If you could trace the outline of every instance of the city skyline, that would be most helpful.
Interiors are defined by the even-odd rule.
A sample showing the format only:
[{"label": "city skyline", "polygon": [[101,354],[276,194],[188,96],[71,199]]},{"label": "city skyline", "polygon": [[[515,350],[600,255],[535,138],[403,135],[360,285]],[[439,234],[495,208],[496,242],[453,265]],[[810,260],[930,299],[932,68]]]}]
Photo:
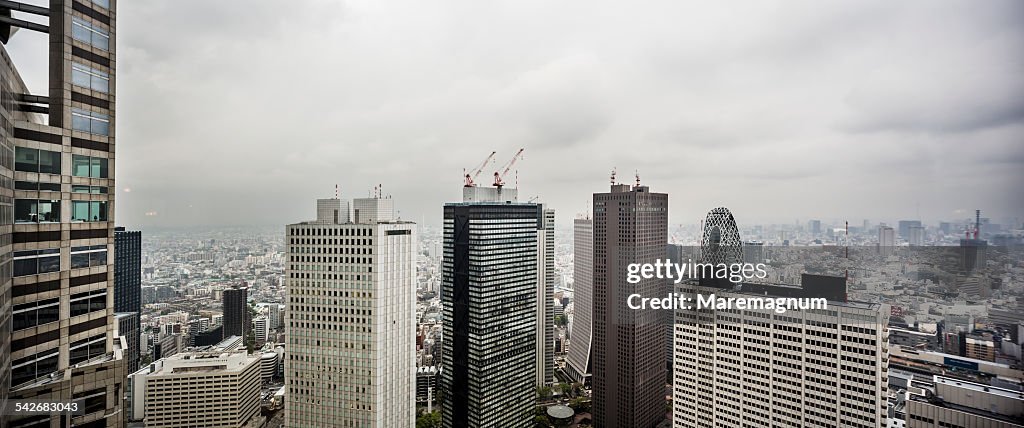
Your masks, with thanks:
[{"label": "city skyline", "polygon": [[[403,203],[402,212],[414,220],[440,224],[434,205],[456,198],[462,172],[496,149],[501,163],[522,146],[527,156],[518,166],[520,183],[560,212],[570,214],[587,210],[581,194],[601,191],[601,179],[615,166],[626,183],[637,169],[644,180],[674,194],[671,223],[698,220],[709,207],[728,206],[759,223],[789,223],[796,213],[816,211],[825,219],[923,218],[926,222],[970,217],[970,209],[983,205],[993,218],[1022,217],[1024,201],[1011,185],[1024,181],[1021,53],[1024,49],[1020,2],[988,2],[983,9],[967,2],[889,3],[885,2],[749,4],[749,13],[737,14],[727,5],[661,3],[640,7],[567,3],[555,7],[526,3],[503,6],[499,15],[460,3],[390,5],[309,1],[283,9],[272,3],[204,2],[198,15],[185,3],[138,1],[123,5],[118,137],[131,142],[120,148],[118,220],[131,227],[233,224],[239,217],[252,224],[282,224],[302,215],[307,201],[333,194],[333,184],[359,181],[363,187],[341,189],[344,197],[361,197],[377,183]],[[42,38],[24,31],[8,45],[34,93],[45,87]],[[668,154],[646,159],[643,152]]]}]

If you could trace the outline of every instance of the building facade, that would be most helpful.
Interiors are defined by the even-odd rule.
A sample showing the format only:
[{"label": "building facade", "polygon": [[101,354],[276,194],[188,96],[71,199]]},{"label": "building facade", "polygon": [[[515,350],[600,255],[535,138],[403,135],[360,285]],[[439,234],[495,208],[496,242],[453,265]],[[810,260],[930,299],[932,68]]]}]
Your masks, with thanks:
[{"label": "building facade", "polygon": [[248,291],[247,287],[234,287],[223,290],[223,337],[235,336],[239,336],[246,340],[251,332],[251,316],[249,311],[247,299],[248,295]]},{"label": "building facade", "polygon": [[648,186],[624,184],[613,184],[609,193],[594,193],[593,198],[594,227],[593,276],[594,291],[593,308],[593,408],[594,426],[600,428],[625,427],[652,428],[665,419],[665,319],[658,311],[635,311],[626,306],[627,296],[636,293],[646,296],[664,296],[666,287],[664,280],[653,278],[630,284],[626,279],[627,265],[631,263],[651,263],[666,258],[668,230],[668,194],[650,193]]},{"label": "building facade", "polygon": [[[694,309],[676,310],[673,393],[673,428],[715,427],[742,428],[773,427],[827,427],[882,428],[887,426],[887,331],[889,311],[884,305],[830,301],[826,309],[790,310],[782,314],[761,310],[731,310]],[[693,299],[697,294],[728,298],[750,296],[777,295],[764,286],[749,294],[705,287],[683,282],[676,291]]]},{"label": "building facade", "polygon": [[466,187],[464,191],[464,202],[445,204],[444,209],[443,255],[441,292],[443,333],[440,393],[442,402],[442,425],[449,428],[474,427],[496,427],[509,428],[533,426],[538,371],[538,331],[543,321],[538,316],[538,290],[545,287],[543,276],[544,212],[542,205],[516,202],[517,189],[478,187]]},{"label": "building facade", "polygon": [[[115,227],[114,298],[114,307],[116,314],[133,313],[137,315],[119,322],[122,326],[122,335],[127,335],[130,331],[134,335],[128,338],[129,347],[125,356],[126,373],[132,373],[138,370],[141,352],[138,346],[141,329],[140,319],[141,315],[141,231],[129,231],[122,227]],[[129,320],[135,322],[134,326],[123,324]]]},{"label": "building facade", "polygon": [[250,355],[242,351],[231,352],[218,350],[211,352],[186,352],[156,361],[149,366],[131,375],[130,398],[132,418],[144,420],[146,428],[211,427],[243,427],[258,421],[260,412],[260,390],[261,386],[260,357],[257,353]]},{"label": "building facade", "polygon": [[0,389],[12,400],[78,401],[85,407],[85,415],[45,415],[18,417],[0,423],[9,426],[76,426],[121,427],[121,395],[124,376],[124,341],[115,334],[114,282],[115,114],[115,0],[50,0],[45,7],[6,1],[0,8],[0,15],[11,17],[11,10],[35,16],[40,20],[6,19],[0,27],[0,40],[6,45],[16,30],[46,33],[49,39],[48,90],[43,94],[29,92],[4,48],[0,68],[2,97],[0,162],[0,328],[3,341],[0,362]]},{"label": "building facade", "polygon": [[585,384],[590,384],[592,344],[593,302],[593,220],[589,218],[574,218],[573,249],[574,276],[573,289],[573,316],[572,327],[569,333],[570,343],[568,351],[566,371],[573,380]]},{"label": "building facade", "polygon": [[318,200],[317,220],[287,225],[286,314],[287,357],[285,361],[286,396],[285,425],[291,427],[375,427],[413,426],[415,421],[416,364],[415,351],[416,252],[418,248],[416,224],[398,219],[394,214],[393,200],[380,198],[365,198],[353,200],[360,221],[352,221],[339,199]]}]

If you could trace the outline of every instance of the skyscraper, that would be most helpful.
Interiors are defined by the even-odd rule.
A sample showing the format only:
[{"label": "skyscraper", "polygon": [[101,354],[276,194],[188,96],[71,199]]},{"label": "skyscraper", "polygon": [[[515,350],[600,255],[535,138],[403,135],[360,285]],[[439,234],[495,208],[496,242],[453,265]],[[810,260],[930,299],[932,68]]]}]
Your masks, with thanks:
[{"label": "skyscraper", "polygon": [[541,269],[541,282],[538,288],[538,310],[537,314],[539,325],[537,332],[538,343],[537,364],[538,386],[551,384],[555,381],[554,372],[554,291],[555,276],[554,267],[554,239],[555,213],[553,209],[544,208],[542,204],[543,223],[542,228],[538,232]]},{"label": "skyscraper", "polygon": [[286,226],[287,354],[285,361],[286,396],[285,425],[291,427],[408,427],[415,423],[415,324],[417,227],[396,217],[392,199],[374,197],[354,200],[355,213],[350,219],[347,202],[336,199],[319,199],[316,220]]},{"label": "skyscraper", "polygon": [[135,347],[129,346],[126,356],[126,373],[130,374],[138,370],[140,358],[140,349],[138,349],[139,335],[141,331],[140,319],[141,315],[141,231],[128,231],[123,227],[115,227],[114,298],[115,313],[136,313],[135,317],[129,317],[120,323],[134,322],[134,326],[125,325],[128,329],[122,331],[122,335],[133,334],[128,340],[129,344],[135,343]]},{"label": "skyscraper", "polygon": [[[5,48],[0,50],[0,88],[3,92],[0,125],[3,185],[0,213],[5,223],[14,218],[14,226],[3,225],[0,234],[6,235],[0,267],[0,334],[4,343],[0,344],[0,400],[7,392],[12,400],[36,399],[67,402],[77,398],[87,407],[84,416],[26,416],[0,421],[0,425],[122,426],[121,394],[124,376],[123,349],[117,336],[113,305],[114,197],[115,110],[115,0],[70,1],[50,0],[45,7],[9,2],[0,5],[0,14],[7,17],[0,29],[0,41],[6,45],[16,30],[46,33],[49,37],[48,92],[33,94],[23,82]],[[11,19],[11,8],[23,15],[35,15],[28,20]]]},{"label": "skyscraper", "polygon": [[248,288],[244,287],[234,286],[223,291],[223,337],[239,336],[246,340],[251,329],[251,319],[248,307],[247,298]]},{"label": "skyscraper", "polygon": [[893,253],[895,245],[895,233],[893,228],[882,225],[879,228],[879,237],[878,246],[879,254],[886,256],[890,255]]},{"label": "skyscraper", "polygon": [[538,289],[544,288],[543,269],[545,213],[542,205],[516,202],[517,189],[473,186],[464,188],[464,202],[444,205],[444,249],[441,290],[443,331],[441,385],[443,426],[450,428],[473,427],[496,427],[509,428],[534,426],[537,378],[538,332],[542,320],[538,319]]},{"label": "skyscraper", "polygon": [[666,288],[664,280],[656,278],[644,279],[633,285],[626,281],[627,265],[631,263],[651,263],[666,258],[667,237],[668,195],[663,193],[650,193],[648,186],[632,186],[625,184],[612,184],[610,192],[593,194],[594,229],[593,372],[593,409],[594,425],[599,428],[626,427],[650,428],[662,421],[665,415],[665,350],[664,317],[656,311],[635,311],[626,306],[627,296],[636,293],[646,296],[663,296]]},{"label": "skyscraper", "polygon": [[915,227],[921,227],[922,225],[919,220],[900,220],[898,223],[898,233],[899,237],[905,240],[909,241],[911,237],[911,229]]},{"label": "skyscraper", "polygon": [[590,385],[591,379],[592,335],[593,323],[593,218],[576,218],[574,222],[574,234],[573,261],[574,265],[573,302],[573,319],[568,352],[566,371],[577,382]]}]

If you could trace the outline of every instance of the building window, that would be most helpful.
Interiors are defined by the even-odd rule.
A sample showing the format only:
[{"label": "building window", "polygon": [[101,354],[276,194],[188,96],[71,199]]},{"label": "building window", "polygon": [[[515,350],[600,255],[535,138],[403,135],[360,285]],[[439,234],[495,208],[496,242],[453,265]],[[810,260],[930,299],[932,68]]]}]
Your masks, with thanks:
[{"label": "building window", "polygon": [[92,0],[92,3],[103,8],[108,9],[110,8],[110,1],[108,0]]},{"label": "building window", "polygon": [[38,191],[52,191],[57,192],[61,191],[61,187],[60,183],[52,183],[25,181],[15,181],[15,190]]},{"label": "building window", "polygon": [[60,222],[60,200],[17,199],[15,201],[15,223],[22,223]]},{"label": "building window", "polygon": [[34,354],[27,357],[12,361],[12,386],[33,380],[56,371],[59,352],[55,350],[51,353],[47,355]]},{"label": "building window", "polygon": [[17,251],[13,253],[14,277],[56,272],[60,271],[60,249],[46,249],[42,250]]},{"label": "building window", "polygon": [[100,289],[89,292],[75,294],[71,296],[70,304],[72,317],[106,309],[107,295],[106,289]]},{"label": "building window", "polygon": [[52,174],[61,174],[61,154],[57,152],[20,147],[16,147],[15,164],[16,171],[47,173]]},{"label": "building window", "polygon": [[79,193],[102,194],[107,194],[107,187],[99,186],[73,185],[72,188],[72,193]]},{"label": "building window", "polygon": [[76,62],[72,62],[72,83],[77,86],[104,93],[109,93],[109,74]]},{"label": "building window", "polygon": [[109,51],[109,32],[82,19],[77,17],[73,17],[72,28],[72,34],[74,39],[83,42],[101,50]]},{"label": "building window", "polygon": [[55,298],[13,306],[13,329],[16,331],[49,323],[59,321],[59,298]]},{"label": "building window", "polygon": [[69,350],[70,364],[73,365],[101,355],[105,354],[106,350],[106,334],[100,334],[95,336],[72,343]]},{"label": "building window", "polygon": [[77,108],[72,108],[72,126],[74,130],[86,132],[99,135],[109,135],[109,115],[93,112]]},{"label": "building window", "polygon": [[72,155],[72,175],[78,177],[104,178],[108,178],[108,160],[104,158],[98,158],[79,155]]},{"label": "building window", "polygon": [[107,264],[107,247],[104,245],[98,245],[94,246],[72,247],[71,252],[71,268],[82,268],[94,266],[102,266]]},{"label": "building window", "polygon": [[84,222],[97,221],[107,221],[107,201],[72,201],[72,216],[71,221],[80,221]]}]

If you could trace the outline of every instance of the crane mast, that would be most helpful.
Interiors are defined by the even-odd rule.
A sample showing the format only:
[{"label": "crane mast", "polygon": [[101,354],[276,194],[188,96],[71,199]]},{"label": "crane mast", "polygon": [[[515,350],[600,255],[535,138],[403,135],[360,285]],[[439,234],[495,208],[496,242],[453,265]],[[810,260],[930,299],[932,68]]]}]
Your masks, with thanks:
[{"label": "crane mast", "polygon": [[504,169],[500,173],[496,171],[494,174],[494,179],[493,186],[501,188],[505,183],[502,178],[507,174],[512,167],[521,156],[524,151],[524,148],[520,148],[512,158],[506,165]]},{"label": "crane mast", "polygon": [[482,171],[492,160],[496,154],[496,151],[492,151],[492,153],[481,163],[479,167],[475,168],[472,172],[467,172],[464,177],[465,181],[464,187],[472,187],[476,185],[474,181],[479,175]]}]

